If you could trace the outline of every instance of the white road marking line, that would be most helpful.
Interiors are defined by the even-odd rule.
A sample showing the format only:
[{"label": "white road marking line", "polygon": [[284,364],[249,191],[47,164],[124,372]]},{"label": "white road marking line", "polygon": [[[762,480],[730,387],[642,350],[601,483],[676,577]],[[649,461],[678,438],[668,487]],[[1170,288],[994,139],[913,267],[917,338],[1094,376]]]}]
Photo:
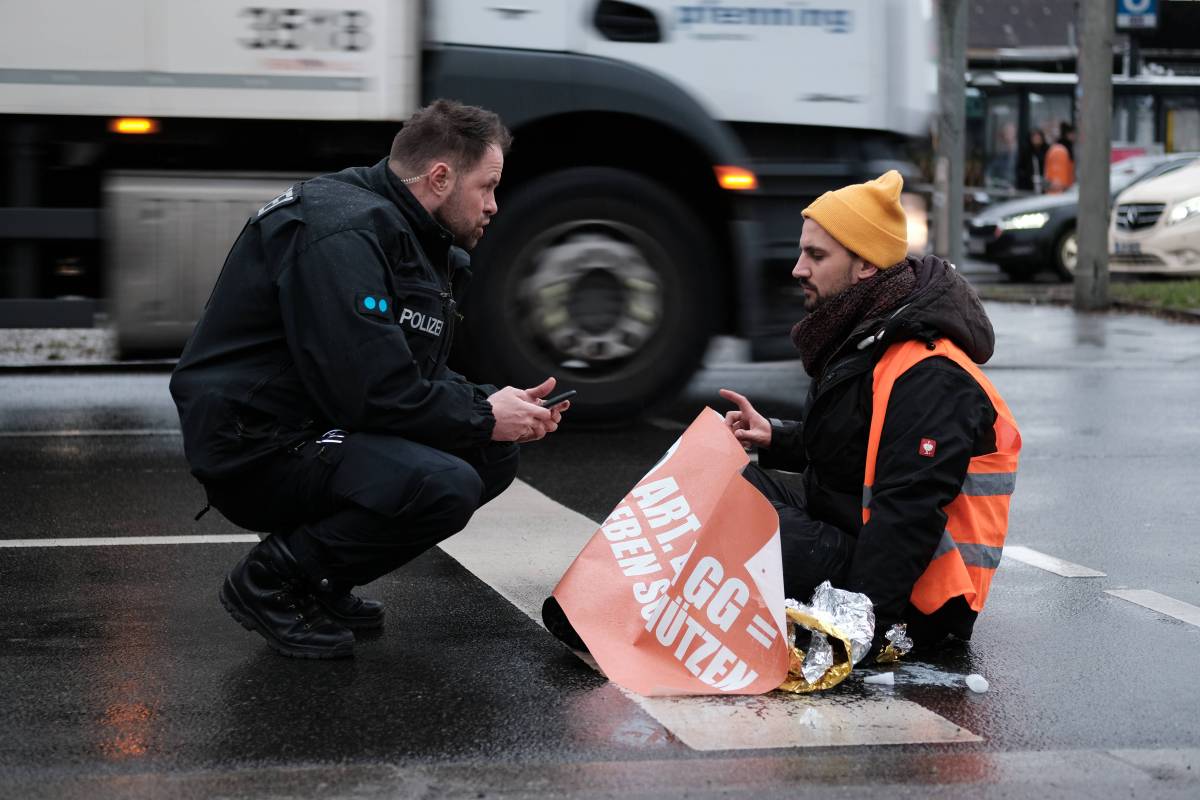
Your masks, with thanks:
[{"label": "white road marking line", "polygon": [[1106,577],[1106,573],[1060,559],[1024,546],[1010,545],[1003,548],[1003,558],[1009,558],[1053,573],[1067,578],[1088,577]]},{"label": "white road marking line", "polygon": [[138,536],[124,537],[100,537],[45,539],[0,539],[0,548],[28,548],[151,545],[206,544],[239,543],[256,543],[261,540],[254,534],[214,534],[209,535]]},{"label": "white road marking line", "polygon": [[1187,603],[1151,590],[1139,589],[1112,589],[1105,592],[1113,596],[1168,616],[1194,626],[1200,627],[1200,607]]},{"label": "white road marking line", "polygon": [[0,432],[0,438],[57,438],[90,437],[141,436],[181,436],[181,429],[121,429],[73,430],[52,430],[8,431]]},{"label": "white road marking line", "polygon": [[916,703],[891,697],[851,698],[835,696],[787,696],[776,693],[758,696],[642,698],[627,692],[648,712],[692,749],[703,751],[840,746],[852,746],[983,741],[981,737],[953,724]]},{"label": "white road marking line", "polygon": [[[688,746],[698,750],[734,750],[738,749],[983,741],[980,737],[913,702],[890,696],[851,699],[837,695],[817,696],[766,695],[751,697],[681,697],[649,698],[625,691],[626,695]],[[596,523],[549,498],[519,480],[509,490],[479,511],[464,531],[440,544],[441,548],[540,625],[540,605],[596,529]]]},{"label": "white road marking line", "polygon": [[652,417],[645,420],[650,425],[661,430],[672,432],[682,432],[688,427],[686,424],[671,419],[660,417]]}]

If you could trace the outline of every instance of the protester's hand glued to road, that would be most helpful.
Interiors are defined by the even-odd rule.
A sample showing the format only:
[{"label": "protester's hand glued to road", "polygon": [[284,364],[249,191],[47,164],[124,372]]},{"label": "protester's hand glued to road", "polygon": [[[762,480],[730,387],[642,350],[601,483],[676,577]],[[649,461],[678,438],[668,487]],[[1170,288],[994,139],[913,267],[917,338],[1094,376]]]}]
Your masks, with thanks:
[{"label": "protester's hand glued to road", "polygon": [[753,446],[765,448],[770,447],[771,437],[771,426],[769,420],[756,411],[748,399],[739,393],[726,389],[721,389],[718,394],[737,405],[738,409],[725,413],[725,423],[748,451]]},{"label": "protester's hand glued to road", "polygon": [[569,400],[550,408],[540,406],[540,400],[552,392],[557,381],[552,376],[538,386],[527,389],[520,389],[510,386],[501,389],[488,398],[496,421],[492,436],[493,441],[508,441],[522,443],[538,440],[555,431],[560,423],[562,414],[570,405]]}]

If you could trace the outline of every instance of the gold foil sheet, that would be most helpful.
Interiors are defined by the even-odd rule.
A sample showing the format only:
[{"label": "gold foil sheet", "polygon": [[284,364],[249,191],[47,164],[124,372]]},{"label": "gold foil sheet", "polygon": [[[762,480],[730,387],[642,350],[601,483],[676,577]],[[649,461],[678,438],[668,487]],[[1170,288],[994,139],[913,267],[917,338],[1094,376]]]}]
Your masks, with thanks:
[{"label": "gold foil sheet", "polygon": [[[851,672],[852,666],[849,656],[851,649],[850,639],[833,625],[806,612],[789,607],[785,609],[790,629],[796,625],[825,634],[833,647],[834,662],[821,677],[811,683],[803,675],[804,652],[793,646],[790,653],[788,679],[777,688],[783,691],[794,693],[808,693],[831,688],[842,682]],[[789,641],[795,641],[794,630],[789,630]]]}]

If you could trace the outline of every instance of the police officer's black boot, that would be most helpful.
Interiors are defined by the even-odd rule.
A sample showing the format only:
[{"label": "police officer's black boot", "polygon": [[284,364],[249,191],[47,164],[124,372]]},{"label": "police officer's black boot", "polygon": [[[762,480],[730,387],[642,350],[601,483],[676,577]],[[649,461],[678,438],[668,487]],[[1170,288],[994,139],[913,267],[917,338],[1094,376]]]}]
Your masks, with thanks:
[{"label": "police officer's black boot", "polygon": [[227,576],[220,593],[220,600],[231,615],[246,628],[262,635],[272,649],[285,656],[320,659],[348,657],[353,654],[354,636],[348,628],[330,619],[314,596],[314,589],[279,535],[272,535],[251,550]]},{"label": "police officer's black boot", "polygon": [[368,630],[383,627],[385,617],[384,606],[382,602],[357,596],[348,590],[335,587],[329,591],[317,592],[316,598],[326,612],[327,616],[335,622],[353,630]]}]

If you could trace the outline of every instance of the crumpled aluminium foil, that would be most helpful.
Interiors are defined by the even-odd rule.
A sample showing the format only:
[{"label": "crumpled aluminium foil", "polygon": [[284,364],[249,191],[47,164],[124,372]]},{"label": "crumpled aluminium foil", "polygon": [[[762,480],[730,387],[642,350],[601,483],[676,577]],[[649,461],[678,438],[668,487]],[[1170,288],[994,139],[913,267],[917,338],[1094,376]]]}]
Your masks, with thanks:
[{"label": "crumpled aluminium foil", "polygon": [[[869,651],[874,633],[874,616],[871,601],[866,595],[833,588],[829,582],[823,582],[814,593],[811,604],[807,606],[790,599],[785,602],[789,628],[789,641],[793,643],[788,680],[778,688],[795,693],[805,693],[832,687],[840,683]],[[813,633],[808,654],[794,647],[796,625],[809,629]]]},{"label": "crumpled aluminium foil", "polygon": [[816,683],[834,663],[834,655],[833,648],[825,634],[813,631],[809,648],[806,652],[801,671],[804,678],[810,683]]},{"label": "crumpled aluminium foil", "polygon": [[907,635],[905,623],[897,623],[892,626],[884,636],[888,643],[877,656],[875,661],[880,664],[893,663],[913,649],[914,643]]},{"label": "crumpled aluminium foil", "polygon": [[816,613],[826,615],[837,629],[850,639],[852,663],[857,665],[870,649],[874,635],[875,621],[872,602],[865,594],[852,592],[835,588],[827,581],[817,587],[814,593],[811,606]]}]

